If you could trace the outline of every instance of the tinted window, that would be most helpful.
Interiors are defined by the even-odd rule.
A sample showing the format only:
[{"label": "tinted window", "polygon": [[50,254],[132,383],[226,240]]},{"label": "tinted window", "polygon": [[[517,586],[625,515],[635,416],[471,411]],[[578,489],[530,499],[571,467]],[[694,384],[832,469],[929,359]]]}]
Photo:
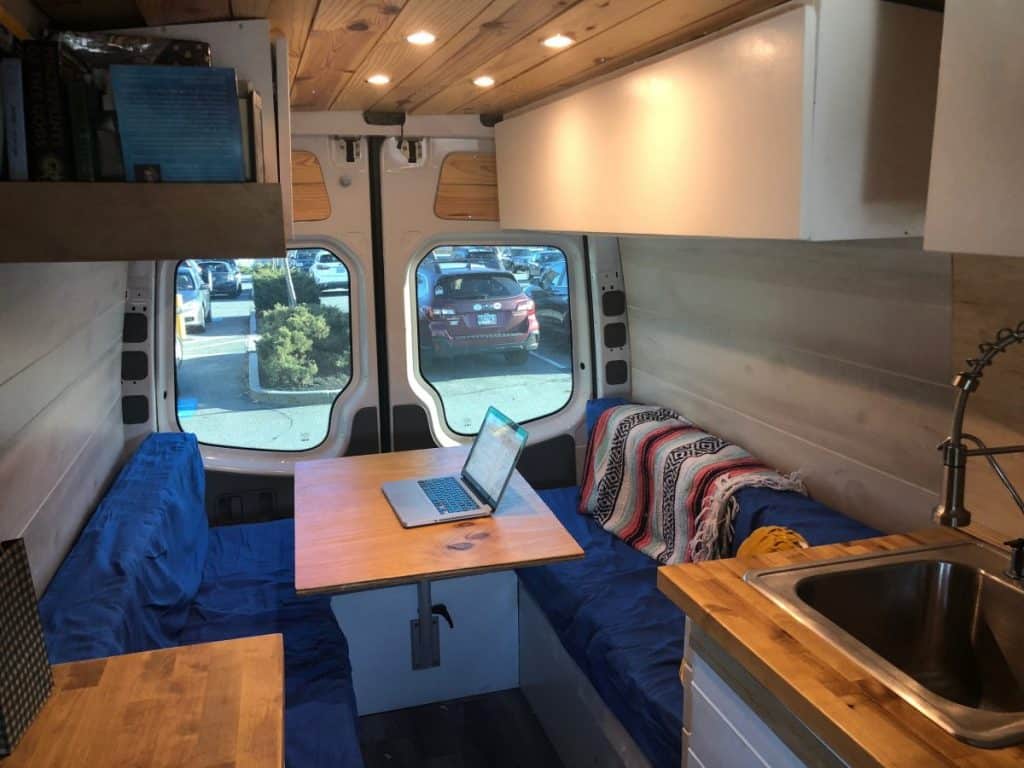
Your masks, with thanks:
[{"label": "tinted window", "polygon": [[513,276],[473,274],[469,275],[445,277],[440,280],[435,290],[435,296],[453,299],[475,299],[506,298],[522,294],[522,288]]},{"label": "tinted window", "polygon": [[[333,402],[351,379],[351,352],[348,269],[330,251],[318,250],[314,253],[332,266],[323,272],[302,270],[290,251],[287,259],[271,259],[242,265],[241,291],[235,296],[208,295],[206,291],[182,305],[176,318],[177,352],[177,412],[180,429],[195,433],[202,443],[241,448],[298,451],[314,448],[327,436]],[[206,266],[217,273],[230,271],[226,263],[212,262]],[[188,272],[178,269],[177,289],[182,291],[182,277],[192,281]]]},{"label": "tinted window", "polygon": [[[547,246],[438,246],[420,262],[416,269],[419,364],[422,377],[438,394],[449,429],[462,434],[475,434],[489,405],[493,405],[521,423],[552,414],[567,405],[572,393],[572,340],[566,257],[561,251]],[[552,269],[561,270],[562,282],[559,287],[544,278]]]},{"label": "tinted window", "polygon": [[195,290],[195,284],[191,274],[186,271],[178,270],[176,280],[176,288],[180,291]]}]

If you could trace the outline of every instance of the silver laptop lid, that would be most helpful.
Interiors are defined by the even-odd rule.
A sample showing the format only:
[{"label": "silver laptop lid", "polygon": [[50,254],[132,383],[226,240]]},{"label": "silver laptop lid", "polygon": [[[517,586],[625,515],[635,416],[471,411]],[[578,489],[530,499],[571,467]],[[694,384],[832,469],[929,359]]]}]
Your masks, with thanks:
[{"label": "silver laptop lid", "polygon": [[528,432],[492,406],[488,409],[462,471],[462,478],[480,498],[493,508],[497,507],[527,441]]}]

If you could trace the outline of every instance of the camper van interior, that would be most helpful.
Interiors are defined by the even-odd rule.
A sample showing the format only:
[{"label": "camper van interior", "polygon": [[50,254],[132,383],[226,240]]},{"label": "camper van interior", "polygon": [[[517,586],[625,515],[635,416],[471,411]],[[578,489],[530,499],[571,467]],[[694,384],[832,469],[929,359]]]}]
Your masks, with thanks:
[{"label": "camper van interior", "polygon": [[1024,1],[996,0],[0,0],[0,764],[7,768],[841,768],[998,768],[1024,764]]}]

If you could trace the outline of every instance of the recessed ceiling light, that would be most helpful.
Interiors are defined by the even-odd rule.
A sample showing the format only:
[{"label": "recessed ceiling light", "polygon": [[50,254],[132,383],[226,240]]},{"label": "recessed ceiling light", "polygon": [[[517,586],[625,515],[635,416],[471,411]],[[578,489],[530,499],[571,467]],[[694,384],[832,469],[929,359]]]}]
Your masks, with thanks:
[{"label": "recessed ceiling light", "polygon": [[386,85],[390,82],[390,78],[388,75],[380,73],[381,74],[375,74],[368,77],[367,80],[369,84],[381,86]]},{"label": "recessed ceiling light", "polygon": [[407,36],[407,41],[412,44],[417,45],[429,45],[436,41],[436,36],[429,31],[421,30]]},{"label": "recessed ceiling light", "polygon": [[558,49],[567,47],[571,45],[575,42],[572,37],[559,33],[545,39],[543,43],[546,47]]},{"label": "recessed ceiling light", "polygon": [[483,75],[477,77],[472,80],[473,84],[479,87],[483,88],[487,88],[492,87],[495,83],[494,78],[487,75]]}]

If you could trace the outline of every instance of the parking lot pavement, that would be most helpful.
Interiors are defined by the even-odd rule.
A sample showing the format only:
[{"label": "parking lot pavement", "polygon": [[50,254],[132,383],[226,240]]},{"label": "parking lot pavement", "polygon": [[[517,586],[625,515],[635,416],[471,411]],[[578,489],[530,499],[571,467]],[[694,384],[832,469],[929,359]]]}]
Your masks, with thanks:
[{"label": "parking lot pavement", "polygon": [[[249,338],[249,316],[253,306],[248,286],[237,299],[217,298],[212,303],[213,318],[205,333],[190,333],[183,341],[183,359],[177,378],[179,420],[184,430],[196,433],[201,442],[218,445],[277,450],[305,450],[316,446],[326,437],[331,405],[280,406],[256,403],[249,399],[247,345]],[[572,385],[571,359],[566,344],[542,338],[541,349],[531,353],[525,366],[507,363],[501,354],[483,354],[425,367],[422,374],[441,396],[449,426],[457,432],[475,433],[489,404],[497,406],[515,420],[526,421],[559,410],[570,397]],[[321,296],[321,302],[348,312],[349,302],[346,292],[336,291]]]},{"label": "parking lot pavement", "polygon": [[569,400],[572,390],[572,375],[569,351],[565,343],[549,343],[542,341],[540,349],[530,354],[525,366],[507,363],[499,352],[425,364],[422,370],[423,377],[440,395],[449,427],[459,433],[474,434],[481,423],[488,407],[494,405],[516,421],[525,422],[557,411]]}]

